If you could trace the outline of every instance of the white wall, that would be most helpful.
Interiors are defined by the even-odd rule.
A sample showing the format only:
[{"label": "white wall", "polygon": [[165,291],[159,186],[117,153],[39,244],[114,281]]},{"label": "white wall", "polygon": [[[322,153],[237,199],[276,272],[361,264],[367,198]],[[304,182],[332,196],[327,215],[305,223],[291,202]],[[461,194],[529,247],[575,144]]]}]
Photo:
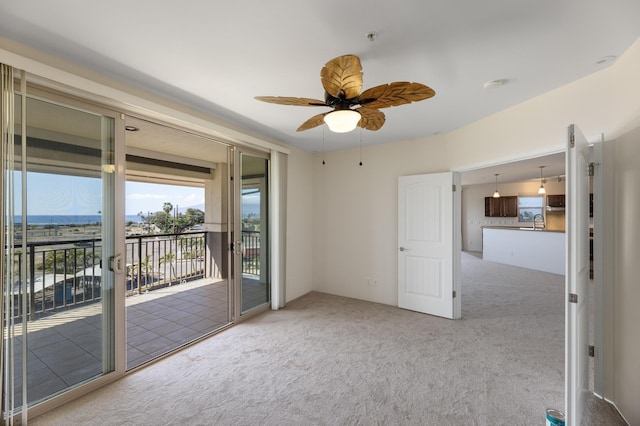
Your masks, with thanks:
[{"label": "white wall", "polygon": [[[640,223],[637,216],[640,211],[640,125],[633,130],[623,135],[617,140],[608,144],[613,153],[613,182],[604,190],[613,192],[613,217],[614,239],[612,258],[613,262],[613,347],[614,378],[605,379],[609,389],[613,385],[613,392],[607,389],[609,396],[618,406],[630,424],[640,424],[640,333],[638,329],[640,322]],[[606,289],[608,281],[604,282]]]},{"label": "white wall", "polygon": [[[362,155],[363,166],[358,166],[359,156],[357,149],[324,154],[326,164],[322,166],[322,154],[315,154],[313,165],[313,286],[315,290],[397,306],[397,176],[402,175],[447,171],[444,159],[446,155],[443,138],[431,138],[430,140],[381,145],[369,148]],[[378,286],[368,286],[368,277],[378,281]]]},{"label": "white wall", "polygon": [[614,361],[605,366],[605,372],[614,372],[605,378],[605,396],[614,401],[630,424],[640,424],[640,356],[640,334],[637,329],[640,322],[640,287],[638,280],[640,269],[638,258],[640,251],[640,224],[637,219],[640,206],[640,102],[640,40],[636,42],[616,63],[610,89],[615,93],[616,102],[609,114],[617,124],[612,134],[617,139],[604,145],[614,152],[610,157],[614,160],[607,167],[613,174],[612,184],[605,188],[605,192],[613,195],[612,209],[613,235],[613,249],[608,258],[614,260],[605,267],[605,277],[613,275],[613,285],[606,285],[612,281],[605,281],[605,301],[612,300],[613,306],[605,304],[605,320],[613,319],[613,325],[605,321],[604,330],[613,330],[613,341],[608,340],[604,346],[605,354]]},{"label": "white wall", "polygon": [[312,155],[296,149],[292,149],[288,156],[287,185],[287,219],[286,242],[287,246],[286,275],[286,302],[295,299],[311,291],[312,287],[311,273],[312,267],[312,246],[311,242],[312,236],[311,227],[312,215],[312,182],[311,169]]}]

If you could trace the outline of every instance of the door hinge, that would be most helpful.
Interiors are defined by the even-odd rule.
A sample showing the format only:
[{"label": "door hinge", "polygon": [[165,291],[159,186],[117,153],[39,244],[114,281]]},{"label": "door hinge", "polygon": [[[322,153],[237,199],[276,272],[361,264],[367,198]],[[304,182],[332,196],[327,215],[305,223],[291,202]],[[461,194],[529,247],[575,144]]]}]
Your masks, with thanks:
[{"label": "door hinge", "polygon": [[571,148],[575,147],[575,133],[572,131],[570,134],[570,146]]},{"label": "door hinge", "polygon": [[589,345],[588,348],[588,356],[591,357],[595,357],[595,347],[593,345]]},{"label": "door hinge", "polygon": [[456,291],[453,291],[452,293],[452,297],[455,298],[456,298],[456,294],[457,295]]},{"label": "door hinge", "polygon": [[456,192],[457,188],[455,184],[453,184],[452,187],[452,192]]},{"label": "door hinge", "polygon": [[569,302],[572,303],[578,303],[578,295],[576,294],[570,293],[569,296]]},{"label": "door hinge", "polygon": [[596,166],[597,166],[601,163],[591,162],[588,167],[588,175],[589,177],[593,177],[595,176]]}]

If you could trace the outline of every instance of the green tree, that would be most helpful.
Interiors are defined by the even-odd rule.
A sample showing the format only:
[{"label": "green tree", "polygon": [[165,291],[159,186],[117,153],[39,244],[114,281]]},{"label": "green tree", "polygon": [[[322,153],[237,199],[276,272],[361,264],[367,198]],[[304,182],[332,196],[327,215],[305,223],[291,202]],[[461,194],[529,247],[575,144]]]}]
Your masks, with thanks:
[{"label": "green tree", "polygon": [[191,226],[204,223],[205,218],[204,217],[204,211],[198,209],[192,208],[187,208],[185,215],[189,224],[189,226]]},{"label": "green tree", "polygon": [[170,202],[165,202],[163,205],[163,210],[144,216],[142,212],[138,214],[148,225],[149,229],[153,225],[161,229],[162,233],[167,233],[174,232],[179,234],[192,227],[196,225],[204,223],[204,211],[193,208],[187,208],[184,214],[179,212],[174,216],[170,213],[174,208]]}]

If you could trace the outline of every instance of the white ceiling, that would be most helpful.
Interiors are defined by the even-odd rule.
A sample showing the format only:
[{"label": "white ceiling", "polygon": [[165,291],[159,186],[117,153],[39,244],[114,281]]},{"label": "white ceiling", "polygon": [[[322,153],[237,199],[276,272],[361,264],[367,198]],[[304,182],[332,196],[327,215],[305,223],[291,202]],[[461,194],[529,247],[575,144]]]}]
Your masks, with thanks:
[{"label": "white ceiling", "polygon": [[496,178],[494,174],[499,174],[498,179],[500,183],[509,183],[540,179],[540,166],[544,166],[542,170],[543,179],[549,180],[561,178],[564,182],[565,172],[565,154],[563,152],[534,158],[484,167],[474,170],[465,171],[461,174],[462,186],[478,184],[494,183]]},{"label": "white ceiling", "polygon": [[[640,0],[407,0],[399,2],[384,0],[327,0],[321,1],[275,0],[214,1],[112,0],[99,7],[95,3],[80,0],[36,1],[5,1],[0,4],[0,36],[6,37],[190,106],[252,131],[311,152],[419,138],[450,131],[602,69],[616,60],[600,62],[605,57],[619,57],[640,35]],[[326,109],[261,103],[253,98],[258,95],[296,96],[323,99],[319,73],[326,61],[346,53],[360,56],[363,67],[365,88],[394,81],[417,81],[435,89],[436,97],[421,102],[382,110],[388,116],[385,125],[376,132],[358,130],[341,136],[322,129],[324,125],[298,134],[295,129],[308,118]],[[505,86],[484,90],[484,81],[505,78]],[[365,36],[373,31],[379,36],[372,42]]]}]

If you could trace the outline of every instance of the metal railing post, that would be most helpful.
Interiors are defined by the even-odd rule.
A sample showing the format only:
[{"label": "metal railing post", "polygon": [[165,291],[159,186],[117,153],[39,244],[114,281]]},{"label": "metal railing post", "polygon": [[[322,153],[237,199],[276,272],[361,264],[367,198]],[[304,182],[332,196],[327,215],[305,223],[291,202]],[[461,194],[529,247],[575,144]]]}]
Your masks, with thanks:
[{"label": "metal railing post", "polygon": [[35,318],[35,246],[29,245],[29,264],[30,296],[30,307],[29,318],[32,322]]},{"label": "metal railing post", "polygon": [[[137,239],[138,249],[138,257],[137,278],[138,294],[142,294],[141,288],[142,282],[142,237],[138,237]],[[146,272],[145,275],[146,277]]]}]

